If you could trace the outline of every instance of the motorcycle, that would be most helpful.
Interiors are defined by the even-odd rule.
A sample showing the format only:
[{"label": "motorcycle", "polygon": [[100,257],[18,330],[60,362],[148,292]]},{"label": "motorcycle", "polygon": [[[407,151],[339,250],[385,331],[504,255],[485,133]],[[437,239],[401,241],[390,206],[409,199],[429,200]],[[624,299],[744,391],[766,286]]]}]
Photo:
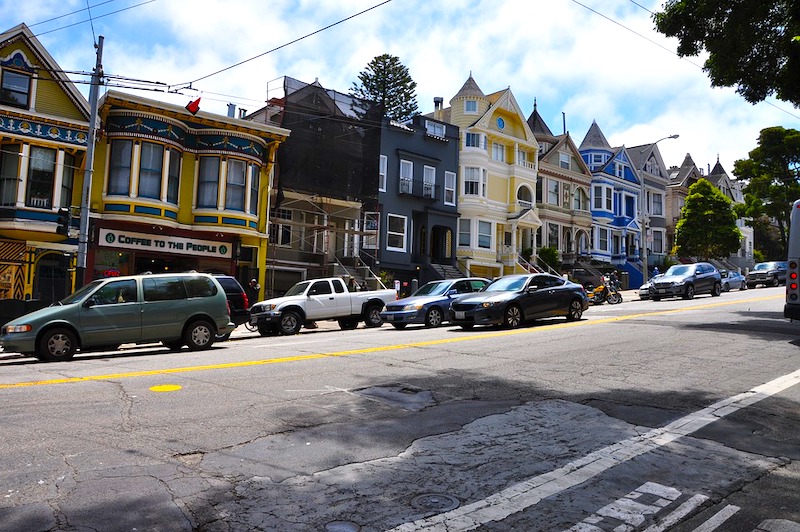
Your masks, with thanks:
[{"label": "motorcycle", "polygon": [[594,305],[599,305],[607,301],[610,304],[617,304],[622,302],[622,296],[617,287],[616,283],[611,280],[608,276],[602,276],[602,282],[599,286],[595,287],[587,293],[590,302]]}]

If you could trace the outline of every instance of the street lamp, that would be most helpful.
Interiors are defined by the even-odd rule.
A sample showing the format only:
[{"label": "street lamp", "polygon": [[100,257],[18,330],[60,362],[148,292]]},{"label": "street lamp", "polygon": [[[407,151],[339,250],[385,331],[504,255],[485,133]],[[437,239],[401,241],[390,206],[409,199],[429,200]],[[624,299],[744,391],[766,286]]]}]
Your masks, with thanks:
[{"label": "street lamp", "polygon": [[[641,177],[641,196],[640,207],[641,229],[641,248],[640,252],[643,269],[643,283],[647,283],[648,278],[647,233],[649,229],[649,214],[646,207],[646,188],[644,174]],[[661,138],[649,145],[654,147],[659,142],[663,140],[680,138],[678,133]],[[642,154],[647,148],[641,150]]]}]

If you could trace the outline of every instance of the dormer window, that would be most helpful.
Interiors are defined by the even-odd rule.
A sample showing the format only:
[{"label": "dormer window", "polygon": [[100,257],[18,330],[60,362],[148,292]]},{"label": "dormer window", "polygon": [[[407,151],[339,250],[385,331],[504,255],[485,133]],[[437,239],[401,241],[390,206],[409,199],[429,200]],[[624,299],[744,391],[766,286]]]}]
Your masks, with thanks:
[{"label": "dormer window", "polygon": [[464,112],[467,113],[474,114],[478,112],[477,100],[466,100],[464,103]]},{"label": "dormer window", "polygon": [[21,108],[28,109],[30,105],[30,98],[31,76],[24,73],[3,68],[0,82],[0,103]]},{"label": "dormer window", "polygon": [[446,137],[445,136],[445,125],[441,123],[426,120],[426,130],[428,134],[434,136],[442,138]]}]

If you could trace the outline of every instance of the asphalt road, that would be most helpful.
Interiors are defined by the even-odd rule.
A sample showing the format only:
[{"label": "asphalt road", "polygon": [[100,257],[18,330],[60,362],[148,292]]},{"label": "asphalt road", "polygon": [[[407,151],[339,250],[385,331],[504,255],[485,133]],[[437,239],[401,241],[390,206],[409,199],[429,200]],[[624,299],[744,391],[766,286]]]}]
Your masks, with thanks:
[{"label": "asphalt road", "polygon": [[2,434],[0,531],[190,531],[418,531],[422,530],[729,531],[797,532],[800,522],[800,325],[782,319],[783,287],[657,302],[641,301],[628,291],[623,304],[591,307],[579,323],[545,319],[517,330],[438,328],[340,330],[326,323],[293,337],[260,337],[241,328],[231,340],[203,353],[171,353],[160,347],[127,346],[115,352],[81,355],[69,363],[48,364],[0,352],[0,385]]}]

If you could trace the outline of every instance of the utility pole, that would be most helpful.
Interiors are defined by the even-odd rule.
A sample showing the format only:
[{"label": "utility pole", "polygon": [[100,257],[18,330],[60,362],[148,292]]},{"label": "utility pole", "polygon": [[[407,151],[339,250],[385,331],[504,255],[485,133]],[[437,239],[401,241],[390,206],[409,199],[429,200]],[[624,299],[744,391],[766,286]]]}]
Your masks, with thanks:
[{"label": "utility pole", "polygon": [[84,285],[89,235],[90,202],[96,134],[96,126],[98,111],[99,88],[103,78],[102,63],[102,57],[104,37],[100,35],[96,47],[96,63],[91,80],[89,99],[90,109],[89,130],[88,135],[85,168],[80,207],[80,214],[79,237],[75,284],[76,290]]}]

